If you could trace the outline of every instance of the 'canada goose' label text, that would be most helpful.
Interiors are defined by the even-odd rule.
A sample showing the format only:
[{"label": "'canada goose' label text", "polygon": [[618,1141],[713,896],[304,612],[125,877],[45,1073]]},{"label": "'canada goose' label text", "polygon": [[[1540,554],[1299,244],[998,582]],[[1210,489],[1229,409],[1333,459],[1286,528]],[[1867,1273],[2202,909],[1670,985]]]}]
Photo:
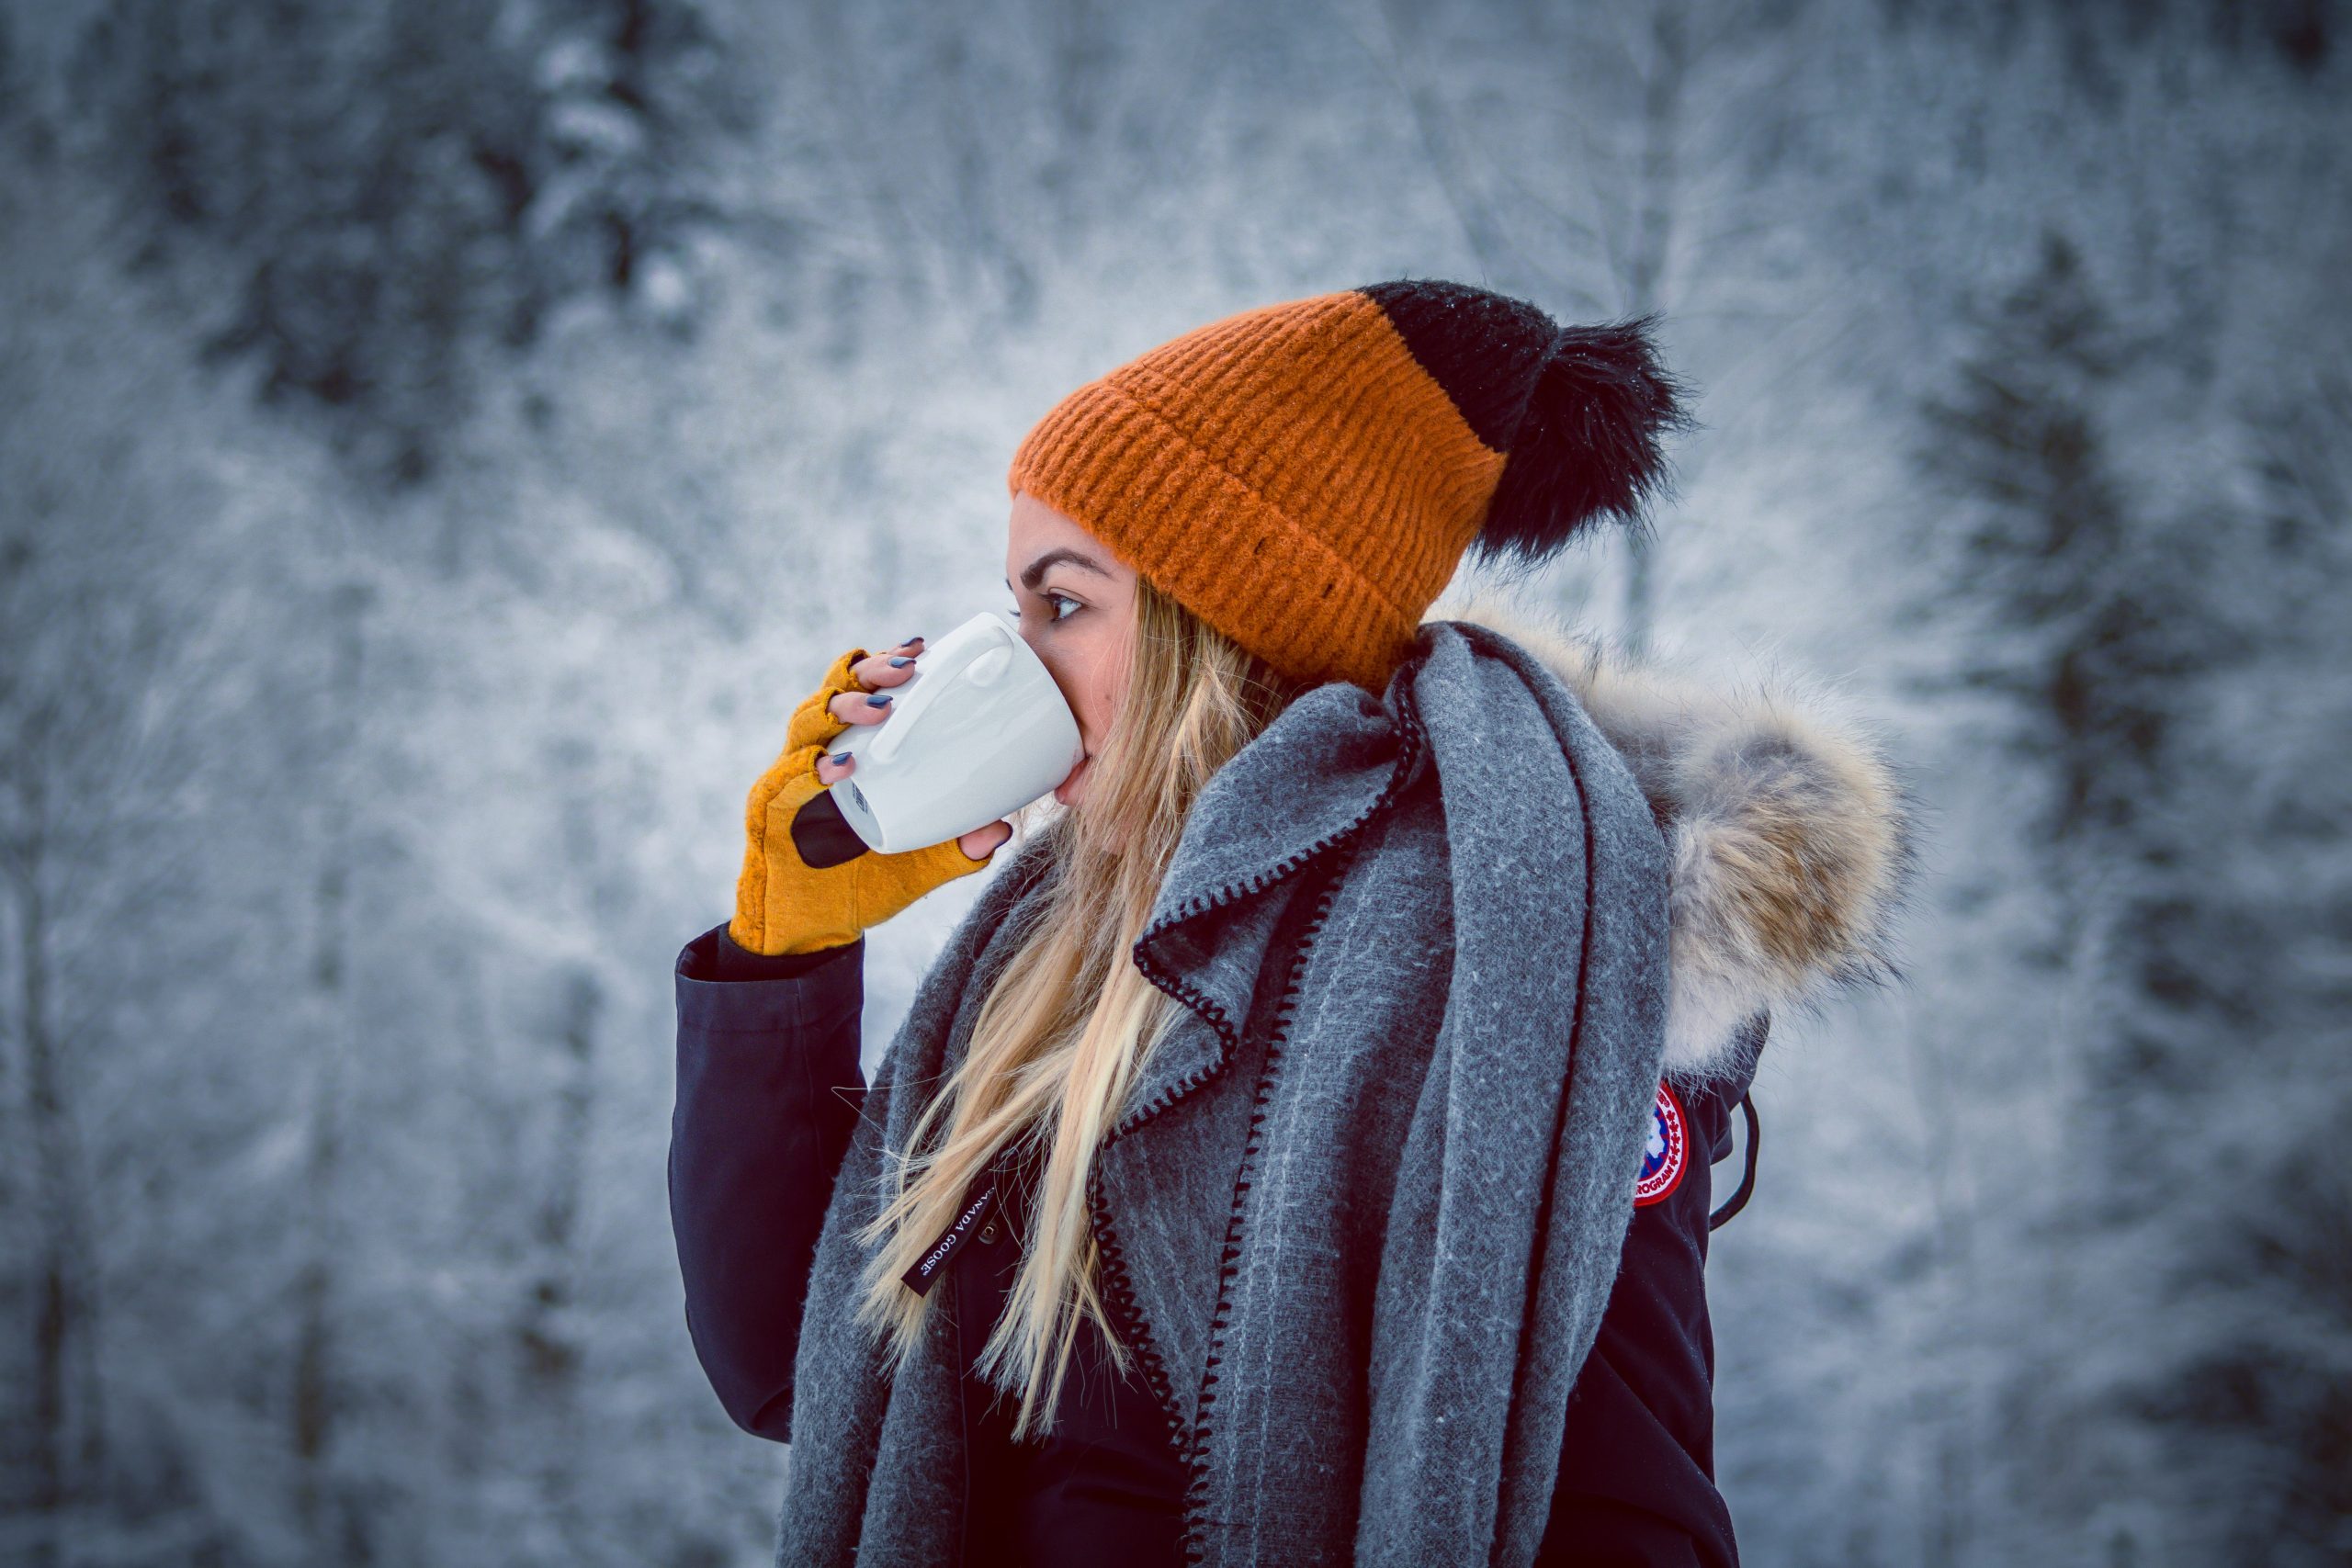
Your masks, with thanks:
[{"label": "'canada goose' label text", "polygon": [[996,1182],[991,1179],[974,1196],[970,1198],[951,1224],[901,1276],[903,1283],[920,1296],[925,1294],[939,1272],[967,1240],[996,1195]]}]

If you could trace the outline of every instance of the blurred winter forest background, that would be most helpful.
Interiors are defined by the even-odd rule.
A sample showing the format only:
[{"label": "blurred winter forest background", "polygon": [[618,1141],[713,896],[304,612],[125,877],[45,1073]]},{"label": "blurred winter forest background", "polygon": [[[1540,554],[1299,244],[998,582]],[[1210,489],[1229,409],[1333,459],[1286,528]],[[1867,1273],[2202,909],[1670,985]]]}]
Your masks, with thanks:
[{"label": "blurred winter forest background", "polygon": [[[1659,309],[1670,358],[1703,393],[1655,547],[1576,552],[1541,581],[1549,603],[1628,644],[1736,671],[1770,660],[1840,682],[1885,728],[1928,807],[1927,872],[1902,988],[1776,1029],[1759,1077],[1760,1191],[1713,1245],[1721,1480],[1753,1563],[2146,1567],[2352,1562],[2352,9],[2330,0],[2114,0],[1943,7],[1891,0],[1209,3],[664,0],[7,0],[0,27],[0,1562],[52,1564],[718,1564],[764,1562],[785,1454],[727,1422],[691,1355],[665,1203],[674,952],[730,910],[743,797],[825,660],[1001,604],[1005,461],[1059,394],[1174,333],[1243,307],[1406,274],[1486,282],[1589,321]],[[877,1054],[973,885],[945,889],[872,937],[866,1045]]]}]

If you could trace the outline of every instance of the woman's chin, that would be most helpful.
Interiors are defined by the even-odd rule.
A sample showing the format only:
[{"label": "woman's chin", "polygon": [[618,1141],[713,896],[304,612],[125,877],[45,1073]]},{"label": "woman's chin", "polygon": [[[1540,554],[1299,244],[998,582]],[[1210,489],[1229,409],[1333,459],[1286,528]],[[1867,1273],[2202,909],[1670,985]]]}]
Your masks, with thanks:
[{"label": "woman's chin", "polygon": [[1083,793],[1086,776],[1091,764],[1091,753],[1053,790],[1054,798],[1065,807],[1074,806]]}]

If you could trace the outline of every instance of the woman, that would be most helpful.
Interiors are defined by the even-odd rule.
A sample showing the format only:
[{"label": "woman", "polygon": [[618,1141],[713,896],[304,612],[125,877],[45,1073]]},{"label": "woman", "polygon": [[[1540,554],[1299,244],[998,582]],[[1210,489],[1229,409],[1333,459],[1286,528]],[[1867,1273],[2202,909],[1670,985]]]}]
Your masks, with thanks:
[{"label": "woman", "polygon": [[746,1429],[792,1444],[779,1562],[1735,1562],[1731,1521],[1712,1479],[1712,1348],[1702,1288],[1710,1180],[1772,1013],[1891,970],[1886,941],[1909,869],[1908,817],[1891,771],[1858,730],[1786,693],[1682,689],[1497,603],[1453,620],[1426,615],[1464,554],[1533,564],[1609,515],[1638,524],[1686,411],[1637,323],[1565,329],[1527,303],[1458,284],[1399,281],[1246,311],[1180,337],[1064,399],[1015,453],[1006,564],[1023,633],[1072,703],[1086,755],[928,971],[869,1090],[858,1084],[863,933],[938,885],[990,864],[1012,822],[899,855],[867,852],[831,808],[828,741],[888,717],[889,690],[919,670],[922,639],[836,658],[751,797],[735,915],[682,951],[672,1194],[693,1340],[722,1403]]}]

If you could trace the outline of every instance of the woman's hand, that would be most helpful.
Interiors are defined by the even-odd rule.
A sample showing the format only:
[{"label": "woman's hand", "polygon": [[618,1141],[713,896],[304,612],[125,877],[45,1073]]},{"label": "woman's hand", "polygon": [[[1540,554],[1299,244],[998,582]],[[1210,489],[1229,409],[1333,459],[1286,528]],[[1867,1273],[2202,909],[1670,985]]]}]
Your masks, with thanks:
[{"label": "woman's hand", "polygon": [[1002,818],[939,844],[884,855],[870,849],[841,816],[829,785],[854,773],[855,758],[837,765],[827,752],[827,744],[853,726],[886,723],[890,712],[888,690],[912,676],[922,639],[918,637],[875,655],[858,647],[837,656],[818,688],[792,712],[783,752],[753,787],[746,806],[746,848],[729,935],[748,951],[768,954],[806,953],[849,943],[939,885],[980,869],[1013,832]]}]

